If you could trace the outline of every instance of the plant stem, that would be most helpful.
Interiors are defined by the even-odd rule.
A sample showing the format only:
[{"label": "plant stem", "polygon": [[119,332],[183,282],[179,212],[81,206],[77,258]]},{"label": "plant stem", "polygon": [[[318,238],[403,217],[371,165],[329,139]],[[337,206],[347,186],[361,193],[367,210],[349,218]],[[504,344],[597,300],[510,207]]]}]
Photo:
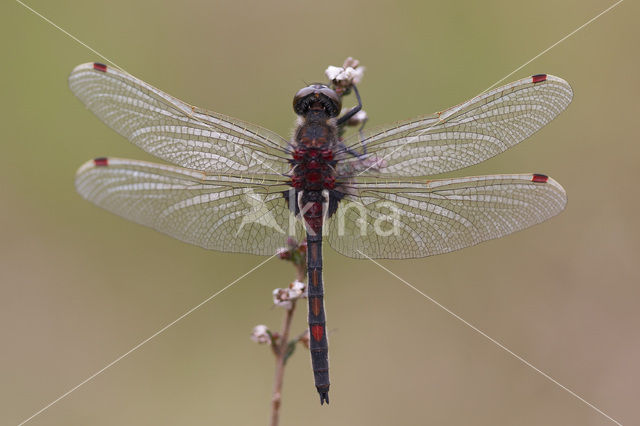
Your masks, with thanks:
[{"label": "plant stem", "polygon": [[286,311],[283,327],[280,339],[281,339],[280,343],[278,346],[278,353],[276,357],[276,364],[274,384],[272,399],[272,405],[271,426],[277,426],[279,421],[279,414],[281,403],[281,395],[285,365],[285,359],[288,347],[288,339],[290,327],[295,309],[296,302],[295,299],[292,303],[292,307]]},{"label": "plant stem", "polygon": [[[276,359],[276,363],[274,383],[272,398],[271,426],[277,426],[279,422],[279,417],[281,402],[282,390],[285,366],[289,343],[289,337],[290,329],[297,300],[292,300],[291,308],[286,310],[283,326],[280,335],[280,343],[275,347]],[[297,280],[302,281],[305,275],[304,266],[297,266]]]}]

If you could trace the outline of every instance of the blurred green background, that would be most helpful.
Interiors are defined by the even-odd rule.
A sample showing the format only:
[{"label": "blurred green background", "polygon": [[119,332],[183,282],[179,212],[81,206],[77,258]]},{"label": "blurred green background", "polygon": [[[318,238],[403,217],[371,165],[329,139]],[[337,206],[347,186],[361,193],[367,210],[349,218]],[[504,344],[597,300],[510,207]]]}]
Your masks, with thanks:
[{"label": "blurred green background", "polygon": [[[73,183],[75,169],[87,159],[103,155],[151,159],[99,121],[67,90],[67,75],[77,64],[101,59],[15,2],[5,0],[0,7],[1,79],[0,212],[0,424],[17,424],[263,260],[254,256],[210,252],[180,242],[96,208],[76,195]],[[456,174],[539,172],[551,175],[567,189],[568,209],[551,221],[505,238],[443,256],[409,261],[383,261],[384,265],[624,424],[636,424],[640,354],[638,186],[639,6],[628,0],[505,81],[539,73],[555,74],[571,82],[575,101],[559,118],[519,146],[483,164]],[[612,4],[607,1],[509,1],[505,0],[433,2],[335,1],[59,1],[31,0],[28,4],[136,76],[187,102],[259,124],[287,136],[294,122],[290,99],[305,81],[323,80],[326,65],[339,65],[350,54],[368,67],[360,89],[372,126],[444,109],[474,96]],[[281,425],[515,425],[605,425],[611,422],[370,262],[345,258],[326,248],[325,260],[332,385],[330,407],[319,407],[307,352],[298,351],[287,366]],[[259,425],[268,424],[274,361],[269,349],[250,342],[249,332],[259,322],[279,329],[283,312],[272,307],[271,290],[288,284],[295,274],[290,265],[273,260],[31,421],[33,425]],[[305,329],[305,306],[296,315],[294,333]]]}]

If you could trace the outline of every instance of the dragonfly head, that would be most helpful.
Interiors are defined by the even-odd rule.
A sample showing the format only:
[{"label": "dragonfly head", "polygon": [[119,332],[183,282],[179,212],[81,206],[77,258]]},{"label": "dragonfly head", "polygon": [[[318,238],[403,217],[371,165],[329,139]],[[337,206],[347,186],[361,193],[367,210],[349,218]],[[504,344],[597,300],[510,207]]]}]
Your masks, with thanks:
[{"label": "dragonfly head", "polygon": [[322,109],[331,117],[337,117],[341,110],[341,98],[334,90],[327,86],[322,84],[313,84],[299,90],[296,94],[293,100],[293,108],[296,114],[301,115],[305,115],[311,109]]}]

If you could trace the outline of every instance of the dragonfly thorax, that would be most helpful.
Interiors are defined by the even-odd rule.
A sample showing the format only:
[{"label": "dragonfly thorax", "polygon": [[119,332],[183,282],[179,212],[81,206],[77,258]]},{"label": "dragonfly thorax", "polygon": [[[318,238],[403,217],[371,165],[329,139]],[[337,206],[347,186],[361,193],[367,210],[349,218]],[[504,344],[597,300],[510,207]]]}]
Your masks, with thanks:
[{"label": "dragonfly thorax", "polygon": [[321,191],[327,189],[332,190],[335,186],[335,167],[337,162],[334,158],[334,150],[337,144],[338,136],[337,128],[335,121],[327,111],[327,105],[331,104],[338,108],[338,104],[329,97],[332,93],[338,99],[334,91],[326,86],[318,85],[313,85],[299,91],[294,100],[294,108],[303,113],[300,123],[294,134],[294,148],[290,162],[293,168],[291,185],[297,189],[309,191]]},{"label": "dragonfly thorax", "polygon": [[[339,114],[341,109],[341,99],[334,90],[325,85],[313,84],[300,90],[294,98],[293,104],[294,110],[299,116],[298,125],[294,132],[290,162],[292,168],[290,173],[291,179],[290,184],[295,192],[295,206],[291,206],[290,199],[285,195],[290,208],[294,210],[296,215],[302,213],[310,229],[317,230],[322,226],[323,215],[322,211],[324,202],[328,203],[326,212],[329,217],[335,212],[342,196],[340,192],[336,190],[336,149],[338,145],[338,127],[336,118]],[[303,212],[301,206],[307,206]],[[327,198],[323,193],[328,194]]]},{"label": "dragonfly thorax", "polygon": [[291,184],[294,188],[309,191],[321,191],[325,189],[334,189],[336,180],[335,177],[335,167],[336,163],[332,149],[317,147],[310,147],[300,146],[294,150],[292,162],[293,168],[293,174]]}]

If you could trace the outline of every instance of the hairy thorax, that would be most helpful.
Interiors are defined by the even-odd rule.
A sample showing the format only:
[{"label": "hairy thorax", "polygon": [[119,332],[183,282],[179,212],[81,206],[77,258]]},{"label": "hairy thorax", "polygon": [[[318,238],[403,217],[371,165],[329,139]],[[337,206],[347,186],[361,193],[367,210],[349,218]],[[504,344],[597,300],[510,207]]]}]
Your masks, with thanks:
[{"label": "hairy thorax", "polygon": [[322,117],[315,117],[310,113],[297,128],[294,135],[295,148],[292,154],[292,180],[291,184],[295,189],[310,192],[334,189],[336,184],[336,171],[335,149],[337,145],[337,133],[335,124],[329,119],[322,120]]}]

